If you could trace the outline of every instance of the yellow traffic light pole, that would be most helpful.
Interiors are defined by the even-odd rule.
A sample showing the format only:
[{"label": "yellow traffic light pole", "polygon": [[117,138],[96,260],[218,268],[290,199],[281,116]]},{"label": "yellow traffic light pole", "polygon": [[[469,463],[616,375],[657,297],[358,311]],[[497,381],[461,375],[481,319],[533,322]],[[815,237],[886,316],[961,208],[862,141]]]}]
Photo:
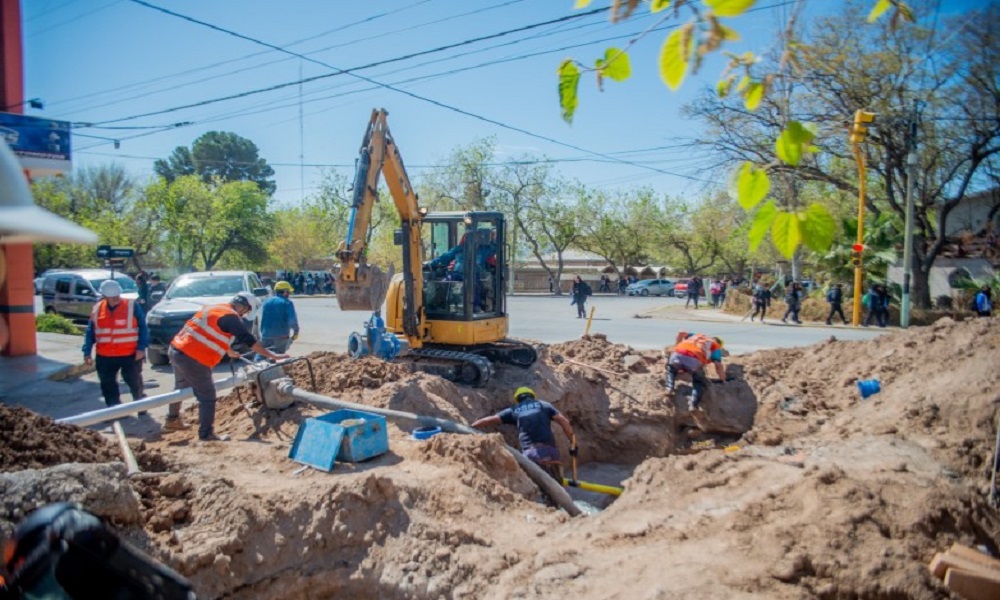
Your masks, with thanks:
[{"label": "yellow traffic light pole", "polygon": [[[857,244],[863,246],[864,219],[866,187],[866,168],[865,157],[859,145],[864,142],[867,131],[865,124],[874,122],[875,114],[861,110],[857,110],[854,117],[854,122],[851,131],[850,140],[859,171],[859,201],[857,235]],[[854,253],[854,286],[852,324],[856,326],[860,325],[861,317],[861,303],[863,280],[863,262],[861,258],[861,253]]]}]

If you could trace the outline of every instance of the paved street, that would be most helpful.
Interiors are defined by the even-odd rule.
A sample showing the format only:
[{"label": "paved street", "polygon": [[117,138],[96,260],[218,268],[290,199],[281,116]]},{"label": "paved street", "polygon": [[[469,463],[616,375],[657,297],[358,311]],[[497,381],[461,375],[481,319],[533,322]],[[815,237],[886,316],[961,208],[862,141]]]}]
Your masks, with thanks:
[{"label": "paved street", "polygon": [[[739,317],[704,308],[696,310],[684,308],[684,301],[675,298],[595,296],[588,305],[596,308],[591,332],[606,334],[611,342],[627,344],[639,349],[657,349],[669,344],[679,329],[710,333],[725,338],[727,349],[736,354],[767,348],[803,346],[827,339],[832,335],[845,340],[870,339],[886,330],[839,327],[782,325],[777,319],[765,325],[740,321]],[[578,318],[568,296],[520,295],[508,299],[511,318],[510,337],[553,343],[578,338],[584,331],[586,320]],[[346,351],[347,336],[353,331],[360,331],[367,312],[341,312],[334,297],[294,297],[302,329],[300,338],[291,348],[291,355],[304,355],[316,351]],[[95,372],[56,387],[44,380],[37,383],[9,381],[0,386],[0,395],[6,403],[27,405],[43,413],[61,417],[103,407]],[[82,337],[46,334],[46,366],[54,369],[65,363],[78,364],[82,362]],[[153,367],[146,365],[144,371],[148,396],[173,390],[173,376],[169,366]],[[131,432],[155,429],[156,425],[150,418],[129,422],[127,428]],[[225,362],[215,369],[218,379],[229,374],[229,363]],[[163,407],[153,411],[154,417],[161,418],[167,410]],[[37,308],[41,310],[40,299],[36,297]]]},{"label": "paved street", "polygon": [[[844,327],[782,325],[777,317],[767,324],[751,323],[713,309],[684,309],[684,300],[672,298],[600,296],[592,297],[586,308],[596,307],[591,332],[606,334],[611,341],[630,345],[639,349],[661,348],[670,342],[678,329],[702,331],[723,337],[729,350],[735,354],[749,352],[765,348],[803,346],[827,339],[831,335],[847,340],[870,339],[885,331]],[[520,295],[508,298],[511,337],[554,343],[580,337],[585,328],[586,320],[576,318],[576,310],[568,296]],[[360,330],[367,312],[340,312],[335,298],[295,297],[295,303],[304,329],[292,351],[305,354],[317,350],[345,351],[347,335],[352,331]]]}]

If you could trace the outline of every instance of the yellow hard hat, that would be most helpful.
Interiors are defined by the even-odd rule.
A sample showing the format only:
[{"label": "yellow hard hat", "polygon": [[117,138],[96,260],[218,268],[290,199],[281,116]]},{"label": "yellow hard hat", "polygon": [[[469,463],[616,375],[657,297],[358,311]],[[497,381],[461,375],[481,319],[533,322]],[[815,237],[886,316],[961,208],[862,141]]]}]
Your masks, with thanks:
[{"label": "yellow hard hat", "polygon": [[294,289],[292,285],[288,282],[283,280],[275,283],[274,290],[277,292],[285,292],[292,293]]},{"label": "yellow hard hat", "polygon": [[530,387],[522,386],[515,391],[514,396],[515,403],[522,401],[523,396],[527,395],[532,398],[536,398],[536,394]]},{"label": "yellow hard hat", "polygon": [[715,341],[719,344],[720,348],[724,347],[724,343],[723,339],[719,337],[714,337]]}]

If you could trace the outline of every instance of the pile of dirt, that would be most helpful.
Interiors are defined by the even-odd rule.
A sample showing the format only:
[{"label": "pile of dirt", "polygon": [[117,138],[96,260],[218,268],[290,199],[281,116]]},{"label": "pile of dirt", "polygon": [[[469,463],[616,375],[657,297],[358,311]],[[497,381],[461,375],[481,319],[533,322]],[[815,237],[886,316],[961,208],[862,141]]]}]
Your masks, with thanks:
[{"label": "pile of dirt", "polygon": [[37,469],[67,463],[103,463],[116,460],[118,455],[114,446],[98,433],[72,426],[58,424],[53,420],[23,408],[0,405],[0,473],[28,469]]},{"label": "pile of dirt", "polygon": [[[539,501],[539,492],[502,445],[517,445],[513,429],[505,426],[480,436],[442,435],[416,442],[408,430],[389,423],[389,453],[363,463],[337,463],[331,473],[303,469],[287,457],[299,424],[325,410],[299,403],[277,412],[261,408],[247,387],[219,398],[216,431],[232,435],[232,442],[197,445],[193,430],[146,439],[139,458],[167,473],[133,481],[149,550],[192,580],[202,598],[298,598],[348,595],[366,598],[511,598],[640,596],[644,597],[889,598],[937,599],[948,594],[925,566],[934,553],[955,541],[996,551],[1000,545],[1000,514],[986,502],[1000,394],[1000,375],[994,356],[1000,341],[1000,319],[959,322],[945,321],[863,342],[829,341],[804,348],[766,351],[732,358],[729,368],[736,381],[710,385],[700,432],[686,409],[687,383],[673,403],[664,399],[661,353],[637,351],[599,336],[540,348],[540,361],[529,370],[502,367],[485,388],[466,388],[401,366],[325,353],[312,355],[318,392],[361,404],[469,422],[510,405],[515,388],[527,385],[566,414],[577,430],[582,466],[616,462],[630,476],[623,482],[625,493],[600,514],[573,519]],[[862,400],[856,381],[878,377],[882,392]],[[310,388],[309,372],[301,361],[290,369],[297,385]],[[195,407],[186,402],[187,418],[196,422]]]}]

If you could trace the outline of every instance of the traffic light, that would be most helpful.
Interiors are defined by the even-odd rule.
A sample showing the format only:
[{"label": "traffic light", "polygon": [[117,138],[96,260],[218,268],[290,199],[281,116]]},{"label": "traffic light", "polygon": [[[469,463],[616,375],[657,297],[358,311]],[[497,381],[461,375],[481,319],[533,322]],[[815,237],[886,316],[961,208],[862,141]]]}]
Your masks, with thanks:
[{"label": "traffic light", "polygon": [[875,117],[874,113],[864,111],[859,109],[855,113],[853,126],[851,130],[850,139],[850,143],[864,143],[868,129],[865,125],[874,121]]},{"label": "traffic light", "polygon": [[860,267],[862,263],[862,253],[865,247],[861,244],[854,244],[852,247],[852,253],[851,262],[854,267]]}]

